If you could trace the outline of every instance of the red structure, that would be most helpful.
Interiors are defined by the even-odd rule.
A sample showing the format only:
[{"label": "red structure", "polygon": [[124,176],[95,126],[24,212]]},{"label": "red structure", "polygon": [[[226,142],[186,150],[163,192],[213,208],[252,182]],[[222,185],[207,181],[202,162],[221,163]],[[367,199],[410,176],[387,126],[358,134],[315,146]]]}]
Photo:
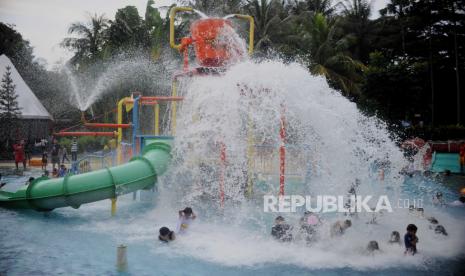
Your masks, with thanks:
[{"label": "red structure", "polygon": [[126,129],[132,127],[132,125],[130,124],[122,124],[104,123],[85,123],[84,126],[90,128],[122,128]]},{"label": "red structure", "polygon": [[68,136],[102,136],[111,137],[115,137],[117,136],[117,132],[60,132],[52,134],[55,136],[61,136],[59,137]]},{"label": "red structure", "polygon": [[225,19],[215,18],[209,18],[207,19],[202,19],[194,21],[191,25],[191,40],[195,41],[194,48],[196,57],[199,64],[206,67],[219,67],[227,64],[231,57],[231,49],[232,45],[226,43],[226,41],[222,42],[219,38],[221,36],[221,32],[224,31],[225,27],[230,27],[231,23]]}]

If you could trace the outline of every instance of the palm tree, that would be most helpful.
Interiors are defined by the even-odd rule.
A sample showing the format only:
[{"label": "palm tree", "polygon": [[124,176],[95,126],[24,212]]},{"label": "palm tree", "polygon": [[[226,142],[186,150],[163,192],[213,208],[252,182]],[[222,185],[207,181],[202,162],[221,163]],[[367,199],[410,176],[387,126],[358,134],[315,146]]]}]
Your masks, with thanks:
[{"label": "palm tree", "polygon": [[341,4],[341,2],[337,2],[333,6],[333,1],[331,0],[307,0],[303,2],[306,6],[306,10],[309,11],[316,13],[320,13],[327,17],[329,17],[333,15]]},{"label": "palm tree", "polygon": [[373,21],[370,20],[371,8],[370,3],[365,0],[345,0],[344,9],[343,13],[344,17],[342,26],[346,34],[349,34],[349,38],[351,39],[351,51],[355,59],[368,62],[368,58],[370,41],[370,37],[373,32]]},{"label": "palm tree", "polygon": [[281,18],[284,14],[284,4],[282,1],[274,0],[248,0],[244,7],[245,13],[253,16],[255,25],[255,48],[258,50],[263,50],[272,45],[273,30],[278,27],[284,21],[288,18],[282,19]]},{"label": "palm tree", "polygon": [[405,31],[405,10],[408,6],[409,4],[409,0],[391,0],[389,4],[388,2],[385,8],[380,10],[380,14],[383,16],[392,15],[397,19],[400,25],[401,33],[401,46],[403,54],[405,54],[406,50]]},{"label": "palm tree", "polygon": [[68,34],[75,34],[79,37],[69,37],[64,39],[61,45],[66,48],[73,50],[75,53],[71,61],[74,64],[82,62],[87,62],[95,60],[99,57],[105,41],[105,31],[108,25],[108,20],[102,15],[93,14],[95,15],[89,15],[89,22],[78,22],[72,23],[68,29]]},{"label": "palm tree", "polygon": [[340,27],[339,25],[340,19],[327,19],[322,13],[316,13],[309,20],[300,22],[300,30],[295,34],[289,36],[289,41],[292,41],[301,52],[309,58],[309,69],[313,74],[325,76],[331,86],[340,89],[347,96],[355,96],[360,93],[359,84],[362,80],[361,73],[365,66],[359,61],[352,59],[347,50],[350,44],[348,37],[340,34]]}]

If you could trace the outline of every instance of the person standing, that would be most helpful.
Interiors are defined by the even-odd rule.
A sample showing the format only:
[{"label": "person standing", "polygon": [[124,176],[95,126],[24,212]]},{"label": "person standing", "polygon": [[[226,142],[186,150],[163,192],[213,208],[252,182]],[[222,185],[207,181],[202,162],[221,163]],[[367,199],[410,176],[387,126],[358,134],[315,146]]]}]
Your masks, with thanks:
[{"label": "person standing", "polygon": [[409,224],[407,227],[407,232],[404,237],[404,241],[406,249],[404,254],[409,255],[415,255],[417,252],[417,248],[416,246],[418,242],[418,238],[416,235],[417,231],[417,227],[413,224]]},{"label": "person standing", "polygon": [[52,169],[56,169],[55,164],[57,165],[57,170],[60,165],[60,155],[59,157],[60,148],[59,143],[58,145],[57,140],[54,140],[52,146],[50,153],[51,157]]},{"label": "person standing", "polygon": [[24,140],[21,140],[21,141],[14,145],[13,145],[15,161],[16,170],[20,169],[18,167],[19,162],[20,163],[23,163],[23,168],[26,169],[26,163],[24,147]]},{"label": "person standing", "polygon": [[62,159],[61,163],[64,164],[65,160],[65,158],[68,163],[70,162],[70,161],[67,156],[67,150],[66,146],[63,146],[62,149]]},{"label": "person standing", "polygon": [[42,154],[42,162],[41,169],[45,171],[46,171],[48,162],[48,154],[45,150]]},{"label": "person standing", "polygon": [[47,145],[48,141],[44,138],[43,137],[40,141],[40,145],[41,149],[42,152],[46,151],[47,147]]},{"label": "person standing", "polygon": [[72,162],[76,162],[77,160],[78,147],[77,138],[75,137],[73,137],[71,144],[71,148]]},{"label": "person standing", "polygon": [[31,158],[32,150],[32,144],[28,139],[25,143],[24,147],[25,151],[25,158],[27,162],[30,162]]}]

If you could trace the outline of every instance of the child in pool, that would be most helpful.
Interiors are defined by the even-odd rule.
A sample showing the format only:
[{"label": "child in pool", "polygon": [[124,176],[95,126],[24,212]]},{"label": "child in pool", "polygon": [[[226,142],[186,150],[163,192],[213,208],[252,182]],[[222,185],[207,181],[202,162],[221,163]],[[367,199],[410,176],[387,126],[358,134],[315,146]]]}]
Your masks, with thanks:
[{"label": "child in pool", "polygon": [[389,242],[389,244],[399,244],[400,246],[401,242],[400,237],[400,233],[397,231],[393,231],[391,234]]},{"label": "child in pool", "polygon": [[187,206],[184,210],[180,210],[179,213],[179,219],[178,224],[176,230],[177,233],[184,233],[187,229],[192,221],[196,218],[196,216],[193,211],[192,208],[188,207]]},{"label": "child in pool", "polygon": [[404,241],[406,249],[405,254],[411,255],[415,255],[417,252],[416,244],[418,243],[418,238],[416,235],[417,229],[416,225],[412,224],[409,224],[407,227],[407,232],[404,237]]},{"label": "child in pool", "polygon": [[42,154],[42,162],[41,169],[45,171],[47,167],[48,161],[48,155],[46,151],[45,150]]},{"label": "child in pool", "polygon": [[285,220],[282,216],[278,216],[275,220],[275,224],[272,228],[271,231],[271,235],[276,239],[283,242],[288,242],[292,241],[293,237],[291,231],[292,233],[292,227],[288,224],[287,224]]},{"label": "child in pool", "polygon": [[344,221],[338,221],[334,224],[331,226],[330,233],[331,237],[343,235],[346,230],[352,226],[352,224],[351,220],[346,220]]},{"label": "child in pool", "polygon": [[167,227],[161,227],[159,230],[159,240],[167,243],[167,242],[175,240],[175,235],[174,231],[172,231]]}]

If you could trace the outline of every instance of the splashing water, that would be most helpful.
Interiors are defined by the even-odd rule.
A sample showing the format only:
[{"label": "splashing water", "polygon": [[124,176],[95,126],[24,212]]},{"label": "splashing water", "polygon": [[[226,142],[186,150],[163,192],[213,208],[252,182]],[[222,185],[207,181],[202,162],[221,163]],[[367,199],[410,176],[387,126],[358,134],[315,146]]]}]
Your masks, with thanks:
[{"label": "splashing water", "polygon": [[[370,184],[374,178],[370,168],[380,160],[390,163],[392,172],[400,171],[406,163],[400,150],[390,138],[384,124],[375,118],[369,118],[360,113],[355,105],[336,92],[330,89],[323,78],[311,76],[305,68],[296,63],[285,65],[281,62],[269,61],[258,63],[247,61],[231,67],[225,75],[220,77],[199,77],[186,84],[185,99],[180,115],[176,148],[178,156],[182,156],[182,160],[195,160],[199,163],[208,163],[210,157],[214,160],[219,156],[217,143],[222,142],[227,146],[228,166],[233,168],[227,181],[228,189],[237,191],[243,183],[237,183],[236,179],[242,178],[237,171],[246,171],[247,143],[250,135],[254,137],[254,145],[260,153],[265,154],[259,147],[268,146],[267,150],[276,151],[279,145],[280,114],[284,112],[287,122],[289,147],[291,152],[300,152],[300,173],[305,174],[309,164],[313,167],[312,177],[308,184],[313,193],[334,193],[347,190],[357,177],[364,185],[360,186],[361,192],[381,192],[384,188]],[[403,180],[393,173],[387,176],[387,181],[395,187],[400,185]],[[289,162],[297,156],[289,156]]]},{"label": "splashing water", "polygon": [[63,68],[62,72],[64,73],[67,78],[69,85],[71,96],[70,103],[75,106],[79,108],[81,111],[85,110],[84,107],[85,103],[83,101],[81,94],[76,77],[71,71],[69,67],[65,65]]},{"label": "splashing water", "polygon": [[[323,224],[317,231],[317,240],[309,246],[299,239],[289,243],[278,243],[270,237],[270,227],[276,214],[263,212],[263,194],[278,194],[279,163],[278,156],[280,121],[283,114],[287,133],[286,146],[286,194],[315,195],[345,195],[357,178],[361,184],[356,188],[359,195],[388,195],[393,203],[402,198],[421,197],[426,200],[438,186],[434,181],[414,178],[405,180],[398,173],[407,163],[383,122],[376,118],[363,115],[354,104],[329,87],[325,79],[311,75],[305,67],[297,63],[286,64],[277,60],[256,61],[246,60],[244,42],[226,31],[222,39],[241,44],[234,64],[222,75],[195,77],[181,82],[178,91],[185,98],[179,109],[171,170],[158,181],[157,207],[147,213],[131,207],[137,205],[128,197],[119,199],[120,210],[116,218],[107,218],[108,202],[98,202],[82,206],[80,210],[62,208],[44,223],[42,218],[24,219],[12,212],[0,212],[1,218],[13,226],[0,228],[0,240],[6,249],[0,253],[13,260],[8,262],[17,271],[74,274],[78,271],[89,274],[109,274],[115,257],[107,252],[122,242],[130,247],[131,274],[182,274],[189,270],[191,275],[219,274],[228,271],[232,274],[251,275],[270,275],[282,272],[290,274],[357,274],[367,269],[391,275],[410,272],[421,274],[431,268],[436,260],[463,257],[463,212],[458,216],[425,203],[425,216],[435,216],[447,229],[448,237],[435,234],[426,219],[409,213],[407,209],[394,209],[393,213],[377,214],[377,224],[366,224],[373,216],[364,212],[352,218],[353,224],[342,237],[329,237],[330,226],[337,219],[344,219],[342,214],[322,214]],[[178,209],[190,204],[199,216],[186,233],[168,246],[158,244],[156,232],[162,226],[174,227]],[[418,225],[419,255],[404,257],[402,245],[388,243],[390,232],[396,230],[403,234],[409,222]],[[224,209],[219,208],[220,150],[222,144],[226,146],[225,196],[226,200]],[[92,91],[107,91],[110,81],[122,76],[121,70],[127,72],[137,67],[114,66],[115,73],[104,73]],[[100,92],[84,94],[80,106],[84,108],[97,99]],[[376,254],[367,254],[365,248],[369,240],[377,240],[381,250]],[[297,228],[300,214],[283,214],[290,224]],[[244,195],[250,179],[253,183],[254,196],[248,200]],[[386,168],[384,181],[379,180],[376,169],[381,162]],[[78,260],[61,271],[56,269],[70,258]],[[52,250],[54,257],[42,249],[46,246]],[[41,262],[29,256],[34,251]],[[15,249],[26,252],[17,255]],[[69,232],[76,238],[69,240]]]},{"label": "splashing water", "polygon": [[202,19],[209,18],[209,16],[208,16],[204,13],[196,9],[193,9],[193,11],[199,15]]},{"label": "splashing water", "polygon": [[[393,204],[399,198],[415,195],[403,193],[404,179],[398,173],[407,163],[398,147],[391,138],[385,124],[376,118],[363,115],[354,104],[329,87],[324,78],[310,75],[307,69],[298,63],[285,64],[279,61],[245,61],[231,67],[224,75],[194,78],[185,82],[181,90],[185,98],[179,113],[175,149],[175,164],[162,189],[163,210],[168,206],[191,205],[202,212],[203,221],[194,228],[188,238],[180,238],[171,250],[177,254],[214,262],[227,266],[254,266],[271,263],[316,269],[349,267],[357,269],[397,267],[411,267],[426,268],[433,258],[448,258],[459,255],[464,244],[460,236],[465,227],[458,219],[431,207],[426,208],[426,216],[435,215],[450,231],[448,238],[434,233],[426,219],[408,213],[407,209],[394,209],[393,213],[377,215],[377,224],[367,224],[372,218],[371,214],[363,213],[352,219],[353,225],[342,238],[330,238],[330,225],[337,219],[343,219],[343,215],[331,214],[323,215],[324,224],[318,231],[318,242],[308,247],[301,241],[289,244],[278,244],[268,235],[275,214],[263,213],[261,194],[278,194],[278,166],[277,151],[280,143],[279,134],[280,119],[283,112],[286,118],[288,154],[286,158],[286,193],[305,195],[346,195],[350,186],[358,179],[361,183],[356,190],[359,195],[388,195]],[[419,228],[421,253],[417,258],[406,259],[403,254],[403,246],[387,244],[391,231],[399,231],[403,236],[406,226],[414,222]],[[224,210],[219,210],[219,198],[220,144],[225,143],[227,160],[225,179],[226,204]],[[248,152],[252,135],[253,139],[254,159],[255,202],[244,198],[249,171]],[[365,248],[369,240],[377,240],[383,250],[375,256],[366,253]],[[379,161],[388,164],[384,181],[380,181],[374,167]],[[299,214],[283,214],[292,225],[298,225]],[[270,172],[256,163],[274,163],[275,170]],[[293,176],[300,177],[301,181],[291,181]],[[260,177],[265,180],[258,188]]]},{"label": "splashing water", "polygon": [[[143,55],[139,56],[132,54],[123,54],[104,64],[97,64],[90,68],[84,73],[74,73],[67,67],[62,68],[65,75],[66,75],[70,85],[70,103],[83,111],[87,110],[94,103],[104,95],[111,93],[116,96],[116,90],[123,96],[128,96],[131,92],[138,91],[145,88],[145,91],[149,87],[151,93],[156,93],[160,95],[169,90],[169,81],[163,81],[169,79],[168,72],[173,65],[171,60],[161,59],[155,63]],[[123,87],[131,89],[124,91],[119,91]]]}]

